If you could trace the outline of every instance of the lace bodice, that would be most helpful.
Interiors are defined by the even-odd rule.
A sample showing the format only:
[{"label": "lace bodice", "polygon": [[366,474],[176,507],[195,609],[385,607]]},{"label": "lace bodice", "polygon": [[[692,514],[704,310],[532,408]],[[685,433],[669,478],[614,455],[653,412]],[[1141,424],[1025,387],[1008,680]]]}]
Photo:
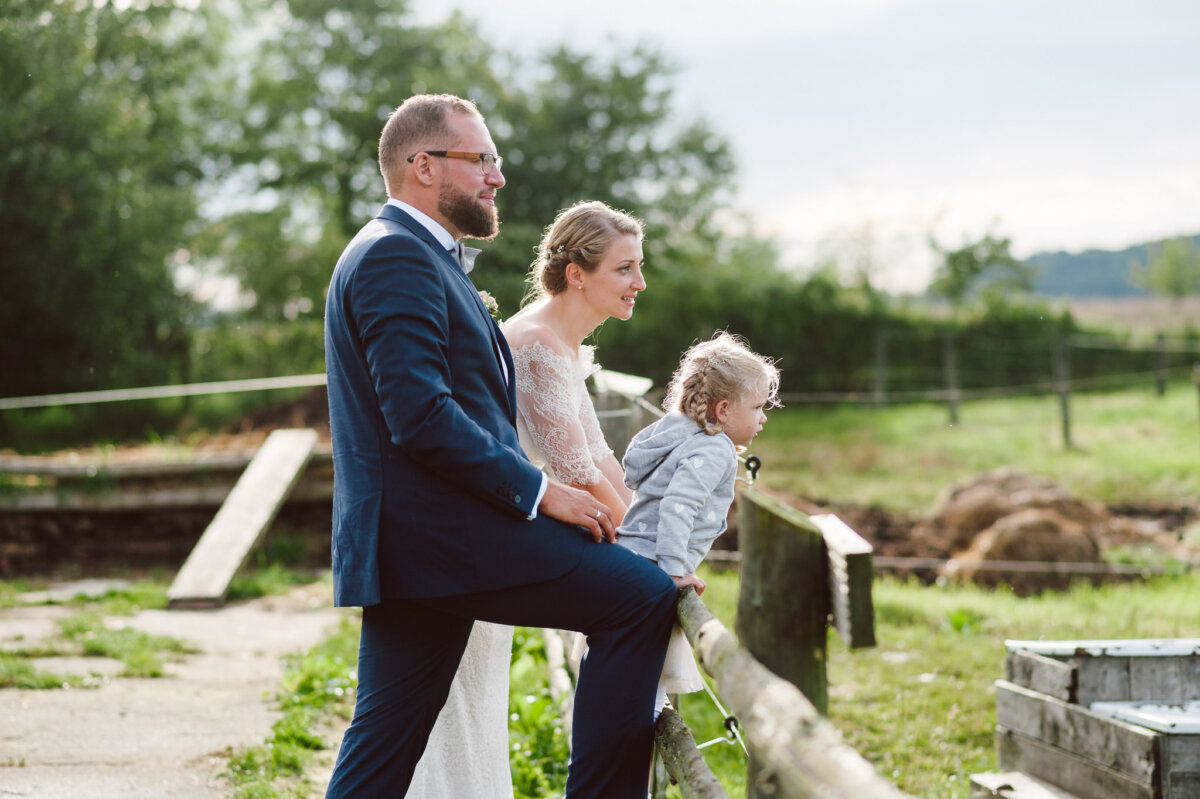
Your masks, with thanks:
[{"label": "lace bodice", "polygon": [[540,342],[534,341],[513,351],[518,409],[518,431],[523,448],[537,466],[544,466],[556,480],[575,485],[593,485],[600,482],[602,474],[597,465],[612,453],[606,443],[593,405],[586,388],[586,378],[600,369],[594,362],[593,347],[581,346],[576,360],[558,353]]}]

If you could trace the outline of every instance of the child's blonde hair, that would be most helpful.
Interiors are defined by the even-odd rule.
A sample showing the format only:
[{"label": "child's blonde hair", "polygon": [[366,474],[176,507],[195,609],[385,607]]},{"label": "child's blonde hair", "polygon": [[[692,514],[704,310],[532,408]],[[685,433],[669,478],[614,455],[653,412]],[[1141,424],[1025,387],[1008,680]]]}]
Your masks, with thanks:
[{"label": "child's blonde hair", "polygon": [[778,407],[779,372],[773,361],[750,350],[741,338],[721,330],[712,339],[692,345],[684,355],[669,384],[663,406],[666,411],[678,411],[693,420],[709,435],[719,434],[724,426],[713,417],[713,409],[722,399],[738,404],[753,390],[765,390],[767,407]]}]

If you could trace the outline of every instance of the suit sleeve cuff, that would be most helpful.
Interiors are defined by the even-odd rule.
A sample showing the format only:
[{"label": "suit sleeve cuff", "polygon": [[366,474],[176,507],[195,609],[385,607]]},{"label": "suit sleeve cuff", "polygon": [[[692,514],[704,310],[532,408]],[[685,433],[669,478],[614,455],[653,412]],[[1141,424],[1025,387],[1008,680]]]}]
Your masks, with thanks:
[{"label": "suit sleeve cuff", "polygon": [[532,520],[537,518],[537,512],[541,501],[548,487],[548,478],[546,474],[542,472],[541,477],[540,487],[531,512],[527,517],[528,520]]}]

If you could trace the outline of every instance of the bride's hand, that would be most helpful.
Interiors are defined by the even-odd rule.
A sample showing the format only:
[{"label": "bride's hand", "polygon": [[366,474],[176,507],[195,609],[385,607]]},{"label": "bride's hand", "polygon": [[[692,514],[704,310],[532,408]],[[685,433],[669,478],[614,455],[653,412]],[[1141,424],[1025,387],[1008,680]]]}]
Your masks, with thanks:
[{"label": "bride's hand", "polygon": [[609,506],[602,504],[586,491],[551,480],[539,506],[539,512],[564,522],[584,527],[590,531],[595,541],[599,542],[606,540],[610,543],[616,543],[616,529]]}]

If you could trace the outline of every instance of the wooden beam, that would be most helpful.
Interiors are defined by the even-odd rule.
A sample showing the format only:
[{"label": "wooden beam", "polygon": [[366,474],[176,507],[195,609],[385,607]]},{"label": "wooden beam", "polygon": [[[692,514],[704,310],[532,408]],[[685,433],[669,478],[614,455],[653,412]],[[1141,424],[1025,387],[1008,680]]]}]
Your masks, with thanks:
[{"label": "wooden beam", "polygon": [[1007,653],[1005,663],[1007,680],[1022,687],[1050,696],[1065,702],[1075,702],[1077,671],[1073,659],[1063,660],[1049,657],[1025,650],[1017,650]]},{"label": "wooden beam", "polygon": [[[218,508],[226,500],[236,481],[237,473],[243,471],[253,458],[249,456],[238,456],[229,460],[230,467],[210,468],[189,463],[169,466],[165,469],[145,464],[139,469],[122,470],[117,474],[102,472],[93,480],[78,481],[73,478],[54,478],[58,484],[45,488],[24,488],[0,494],[0,512],[19,513],[65,512],[94,513],[127,512],[180,508]],[[332,456],[317,449],[288,499],[294,501],[325,501],[333,498]]]},{"label": "wooden beam", "polygon": [[[1062,753],[1064,758],[1095,764],[1143,785],[1152,786],[1158,781],[1158,734],[1145,728],[1095,713],[1086,708],[1029,690],[1005,680],[996,680],[996,725],[1038,741]],[[1029,772],[1077,793],[1088,793],[1055,778],[1056,774]],[[1011,769],[1015,764],[1001,760],[1001,768]]]},{"label": "wooden beam", "polygon": [[1034,738],[1029,737],[998,725],[996,736],[1000,768],[1030,774],[1082,797],[1102,797],[1106,799],[1158,799],[1161,795],[1153,786],[1135,780],[1126,775],[1104,766],[1084,759]]},{"label": "wooden beam", "polygon": [[307,465],[316,445],[317,433],[309,428],[273,431],[240,478],[197,543],[167,592],[170,607],[208,607],[221,604],[226,596],[230,582],[260,541]]},{"label": "wooden beam", "polygon": [[729,799],[723,786],[706,764],[691,733],[676,710],[669,705],[663,709],[655,725],[655,743],[664,765],[673,782],[677,783],[682,799]]},{"label": "wooden beam", "polygon": [[818,514],[809,517],[821,532],[828,554],[829,570],[828,575],[833,624],[843,641],[851,648],[863,648],[876,646],[872,594],[873,570],[872,560],[873,546],[834,514]]}]

